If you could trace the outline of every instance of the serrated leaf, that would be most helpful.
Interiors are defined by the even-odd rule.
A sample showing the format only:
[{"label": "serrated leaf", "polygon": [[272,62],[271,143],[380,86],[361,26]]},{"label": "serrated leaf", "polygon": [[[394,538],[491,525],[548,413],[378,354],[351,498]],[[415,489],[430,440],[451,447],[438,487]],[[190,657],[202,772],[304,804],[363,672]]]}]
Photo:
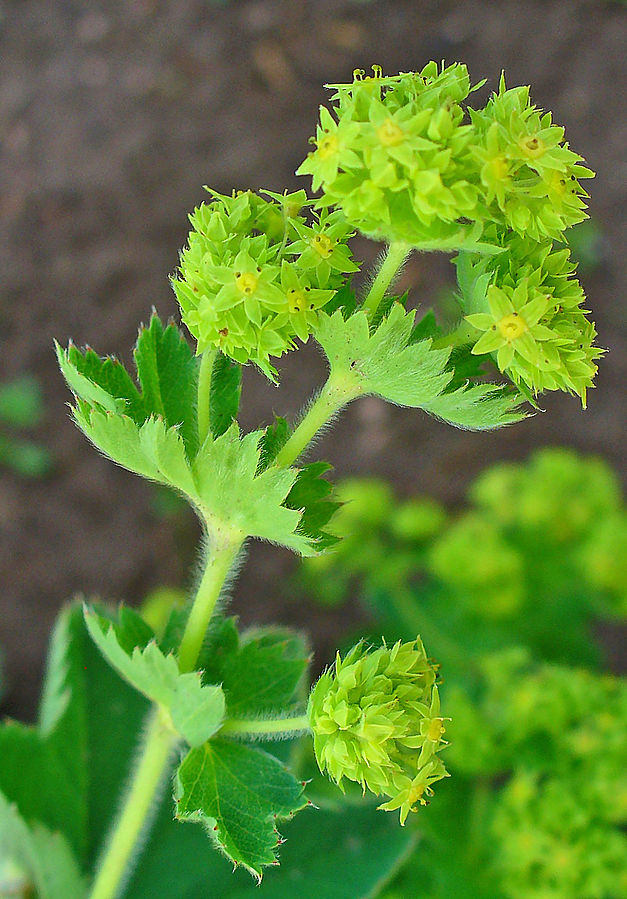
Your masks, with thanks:
[{"label": "serrated leaf", "polygon": [[219,437],[230,427],[237,417],[241,392],[241,382],[242,374],[240,365],[218,351],[214,363],[211,376],[210,395],[210,428],[214,437]]},{"label": "serrated leaf", "polygon": [[212,737],[221,727],[225,714],[225,696],[222,688],[217,685],[202,685],[197,673],[188,673],[179,676],[170,703],[170,711],[174,727],[191,747],[200,746]]},{"label": "serrated leaf", "polygon": [[266,428],[260,440],[260,452],[259,471],[264,471],[274,460],[289,438],[291,431],[290,425],[284,417],[275,416],[274,422]]},{"label": "serrated leaf", "polygon": [[489,430],[519,421],[526,416],[521,409],[521,396],[507,387],[486,383],[480,383],[459,388],[452,392],[446,392],[423,407],[433,415],[459,427],[474,430]]},{"label": "serrated leaf", "polygon": [[100,411],[80,401],[74,412],[74,416],[78,425],[91,442],[105,454],[126,469],[147,478],[177,489],[185,493],[191,500],[195,501],[195,486],[186,456],[183,442],[176,428],[167,428],[162,419],[150,418],[140,427],[127,416]]},{"label": "serrated leaf", "polygon": [[289,508],[302,511],[302,515],[298,530],[316,542],[316,546],[319,551],[333,545],[339,541],[338,537],[323,530],[342,503],[330,499],[333,489],[332,484],[322,476],[333,467],[329,464],[321,461],[304,466],[299,472],[296,479],[285,501],[285,505]]},{"label": "serrated leaf", "polygon": [[373,394],[399,405],[421,408],[446,421],[464,428],[477,429],[496,427],[522,418],[518,396],[504,392],[500,386],[487,384],[473,385],[448,393],[453,376],[449,362],[450,348],[434,348],[430,339],[412,342],[414,312],[408,312],[397,303],[375,331],[371,332],[366,314],[358,311],[345,322],[338,311],[332,317],[322,318],[316,337],[327,355],[332,373],[352,379],[361,395]]},{"label": "serrated leaf", "polygon": [[34,887],[39,899],[79,899],[86,895],[86,886],[75,858],[64,836],[60,833],[53,833],[40,824],[27,825],[16,808],[0,792],[0,861],[11,861],[23,872],[29,888]]},{"label": "serrated leaf", "polygon": [[161,416],[169,429],[177,425],[189,457],[193,457],[198,446],[198,438],[195,409],[198,369],[198,360],[176,326],[171,322],[164,328],[158,316],[153,313],[148,327],[140,329],[134,353],[146,416]]},{"label": "serrated leaf", "polygon": [[56,345],[59,364],[66,381],[77,398],[91,406],[112,413],[125,413],[139,428],[152,416],[163,420],[167,429],[178,428],[187,453],[191,458],[196,451],[198,440],[195,405],[198,370],[198,361],[180,332],[172,322],[165,327],[154,313],[148,326],[140,329],[134,353],[140,389],[119,361],[112,357],[101,358],[88,347],[83,353],[71,343],[67,351]]},{"label": "serrated leaf", "polygon": [[219,846],[236,865],[242,865],[260,880],[265,866],[275,863],[278,838],[275,823],[276,819],[286,819],[307,804],[301,783],[274,757],[260,750],[234,742],[215,739],[201,747],[190,750],[178,769],[176,780],[176,816],[183,821],[194,821],[204,824],[210,836],[214,837]]},{"label": "serrated leaf", "polygon": [[150,700],[159,704],[169,711],[174,726],[179,734],[192,746],[200,745],[212,736],[220,727],[224,718],[225,702],[222,689],[215,685],[203,685],[199,672],[180,674],[177,661],[174,655],[165,655],[154,640],[143,645],[135,645],[129,651],[122,646],[129,646],[128,632],[121,638],[122,628],[86,609],[85,620],[90,635],[106,659],[127,682]]},{"label": "serrated leaf", "polygon": [[239,640],[233,619],[225,619],[208,647],[206,655],[201,657],[201,664],[206,665],[203,679],[222,683],[229,717],[240,718],[261,716],[267,713],[284,713],[304,698],[297,694],[309,663],[309,651],[303,637],[286,628],[264,628],[250,631]]},{"label": "serrated leaf", "polygon": [[297,471],[272,468],[258,474],[262,431],[253,432],[240,438],[238,426],[234,423],[224,434],[213,441],[207,441],[200,449],[192,467],[200,506],[209,526],[215,521],[238,531],[244,536],[256,537],[286,546],[304,555],[312,554],[314,550],[309,539],[298,532],[300,513],[285,507],[283,503],[296,479]]}]

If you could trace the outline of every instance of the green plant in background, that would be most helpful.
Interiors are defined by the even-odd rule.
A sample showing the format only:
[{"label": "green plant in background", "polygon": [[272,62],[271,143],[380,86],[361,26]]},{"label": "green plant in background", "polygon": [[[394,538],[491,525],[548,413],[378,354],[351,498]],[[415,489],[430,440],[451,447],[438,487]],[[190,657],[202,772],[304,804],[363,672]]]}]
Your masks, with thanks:
[{"label": "green plant in background", "polygon": [[[190,215],[191,230],[172,283],[193,348],[173,323],[164,324],[155,316],[140,331],[134,353],[136,378],[116,359],[71,346],[57,349],[60,368],[75,398],[73,416],[79,428],[101,452],[130,471],[175,491],[195,510],[204,528],[201,568],[193,597],[154,597],[143,616],[124,606],[114,611],[96,602],[63,611],[54,634],[38,723],[31,729],[9,721],[0,731],[0,853],[3,877],[46,899],[73,897],[251,895],[251,880],[231,873],[210,845],[260,881],[265,868],[278,865],[279,827],[305,808],[292,827],[281,873],[272,872],[263,887],[266,896],[370,896],[390,878],[415,843],[415,834],[375,808],[397,812],[402,824],[443,788],[446,706],[441,708],[435,668],[416,635],[355,647],[335,662],[308,694],[310,652],[302,636],[279,626],[240,633],[236,619],[226,617],[226,598],[250,538],[266,540],[313,558],[337,544],[328,463],[299,461],[315,437],[347,404],[367,394],[428,412],[445,422],[471,429],[492,429],[524,418],[523,402],[543,390],[561,389],[585,397],[596,370],[593,334],[566,245],[569,227],[585,219],[582,179],[592,174],[564,141],[564,132],[530,103],[528,88],[506,89],[504,82],[481,110],[466,105],[472,88],[465,67],[430,64],[421,72],[388,77],[357,72],[351,84],[334,86],[331,110],[323,108],[314,149],[300,168],[322,195],[242,191],[211,196]],[[294,427],[283,418],[244,434],[237,423],[243,364],[251,363],[278,384],[277,360],[311,336],[328,359],[329,377]],[[460,287],[461,323],[450,333],[438,327],[432,314],[419,316],[390,290],[403,262],[414,249],[454,252]],[[364,293],[355,294],[349,279],[359,268],[348,243],[357,230],[387,244]],[[353,780],[376,799],[342,798],[318,773],[308,786],[302,737],[312,735],[318,766],[340,785]],[[400,528],[425,540],[442,526],[437,507],[406,508]],[[483,365],[493,360],[506,378],[487,382]],[[479,603],[473,582],[468,608]]]},{"label": "green plant in background", "polygon": [[619,899],[627,894],[627,845],[624,834],[627,806],[624,757],[627,740],[627,690],[624,680],[601,672],[602,655],[592,627],[596,621],[623,621],[627,615],[627,522],[618,479],[605,463],[560,448],[538,451],[528,462],[500,464],[484,472],[470,488],[471,507],[451,517],[433,501],[415,498],[400,504],[386,485],[375,480],[350,481],[337,487],[345,503],[333,522],[336,533],[347,535],[333,555],[304,560],[298,575],[299,586],[324,605],[340,603],[357,590],[374,618],[371,631],[403,639],[419,629],[446,674],[440,689],[448,716],[446,762],[452,778],[420,820],[424,841],[385,898],[470,896],[486,899],[526,899],[530,897]]},{"label": "green plant in background", "polygon": [[0,434],[0,463],[8,467],[23,477],[36,478],[44,475],[50,470],[51,460],[49,452],[44,448],[33,442],[14,436],[16,430],[30,430],[41,422],[43,415],[43,404],[40,386],[33,376],[25,375],[0,386],[0,423],[2,427]]}]

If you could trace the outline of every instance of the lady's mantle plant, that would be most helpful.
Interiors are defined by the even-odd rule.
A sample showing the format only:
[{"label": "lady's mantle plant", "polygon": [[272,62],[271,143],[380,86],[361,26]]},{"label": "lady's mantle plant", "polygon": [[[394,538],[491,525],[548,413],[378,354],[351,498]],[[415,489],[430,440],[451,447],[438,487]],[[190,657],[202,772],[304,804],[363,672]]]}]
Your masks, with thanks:
[{"label": "lady's mantle plant", "polygon": [[[472,90],[465,66],[429,64],[422,72],[386,77],[357,72],[351,84],[334,86],[330,109],[323,108],[314,148],[298,171],[312,176],[318,196],[245,191],[212,196],[190,216],[192,229],[172,284],[195,348],[191,349],[174,324],[163,325],[156,316],[140,331],[135,351],[137,382],[114,357],[100,358],[91,349],[58,348],[59,365],[75,397],[74,419],[97,448],[130,471],[177,490],[195,509],[205,529],[205,563],[194,598],[156,633],[135,612],[86,608],[87,630],[109,664],[153,704],[126,797],[99,860],[88,895],[100,899],[120,894],[156,794],[176,761],[174,800],[177,819],[202,822],[221,851],[260,878],[265,865],[276,864],[277,823],[307,805],[302,782],[255,742],[313,733],[318,764],[338,783],[351,779],[383,799],[382,809],[399,810],[402,824],[446,773],[439,754],[444,745],[435,669],[419,640],[372,649],[360,644],[321,677],[308,700],[302,686],[308,655],[297,636],[273,629],[240,636],[220,600],[250,538],[268,540],[308,556],[330,548],[335,539],[325,528],[336,508],[324,475],[329,465],[299,461],[318,431],[343,407],[365,394],[421,409],[455,425],[473,429],[494,428],[524,418],[521,402],[544,390],[562,389],[585,397],[596,370],[594,335],[569,258],[566,229],[585,218],[582,179],[592,174],[565,142],[563,130],[530,104],[527,88],[500,88],[481,110],[464,105]],[[294,428],[283,419],[244,435],[237,424],[241,366],[251,362],[273,381],[280,380],[274,361],[312,336],[328,358],[329,378]],[[404,260],[415,249],[454,252],[460,285],[461,321],[451,334],[441,331],[430,315],[419,317],[389,290]],[[388,245],[364,295],[355,296],[349,280],[358,269],[348,242],[359,231]],[[80,846],[68,836],[60,849],[80,883]],[[7,794],[25,830],[38,813]],[[42,874],[26,851],[16,853],[35,884]],[[506,380],[486,382],[482,363],[493,361]]]}]

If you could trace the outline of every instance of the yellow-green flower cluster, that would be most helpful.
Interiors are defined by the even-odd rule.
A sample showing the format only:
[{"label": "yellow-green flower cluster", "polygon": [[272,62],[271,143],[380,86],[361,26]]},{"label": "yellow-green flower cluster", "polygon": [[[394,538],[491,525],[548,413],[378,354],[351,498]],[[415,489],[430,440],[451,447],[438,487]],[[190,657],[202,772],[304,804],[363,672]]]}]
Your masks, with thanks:
[{"label": "yellow-green flower cluster", "polygon": [[467,247],[481,240],[484,228],[493,223],[535,239],[558,238],[566,228],[585,218],[585,193],[578,180],[594,175],[564,141],[564,129],[553,124],[550,113],[543,113],[530,103],[528,87],[506,89],[504,81],[482,110],[472,110],[461,105],[473,90],[466,66],[457,63],[444,68],[431,61],[421,72],[384,77],[377,66],[371,78],[358,69],[350,84],[329,85],[335,90],[332,110],[322,107],[315,147],[297,171],[312,176],[314,190],[323,189],[320,204],[340,207],[351,224],[368,235],[391,242],[399,241],[428,249]]},{"label": "yellow-green flower cluster", "polygon": [[531,104],[528,86],[507,89],[502,75],[498,93],[494,93],[482,110],[469,110],[473,129],[473,153],[480,166],[480,177],[483,190],[483,199],[492,218],[519,233],[535,239],[558,238],[566,228],[584,220],[587,196],[578,179],[594,177],[594,173],[583,165],[583,158],[569,149],[564,139],[564,128],[553,124],[551,112],[544,113]]},{"label": "yellow-green flower cluster", "polygon": [[415,641],[386,646],[370,651],[360,642],[342,660],[338,653],[334,667],[322,675],[311,693],[308,710],[318,765],[340,786],[344,778],[358,783],[375,794],[390,797],[380,808],[387,810],[400,809],[400,823],[432,794],[431,784],[446,775],[446,770],[437,753],[443,746],[444,720],[441,716],[435,669],[428,659],[421,641],[418,637]]},{"label": "yellow-green flower cluster", "polygon": [[539,242],[493,228],[488,232],[494,243],[503,247],[503,252],[490,258],[468,253],[460,263],[467,268],[467,280],[462,289],[462,298],[475,341],[472,351],[476,355],[491,354],[500,370],[508,375],[514,383],[537,394],[549,390],[562,390],[579,395],[585,408],[587,390],[592,387],[597,368],[595,360],[604,352],[594,345],[596,330],[583,306],[585,297],[579,281],[573,276],[575,268],[567,248],[555,246],[550,239]]},{"label": "yellow-green flower cluster", "polygon": [[314,190],[323,189],[321,204],[333,204],[342,209],[348,221],[364,233],[388,241],[403,241],[415,246],[429,246],[448,241],[453,248],[462,242],[465,231],[456,221],[462,217],[475,220],[479,193],[477,166],[471,153],[472,131],[460,104],[472,89],[466,67],[458,63],[441,69],[434,63],[429,63],[421,72],[384,77],[376,66],[372,78],[358,70],[351,84],[330,85],[335,88],[333,114],[323,106],[315,140],[316,148],[299,167],[298,174],[312,174]]},{"label": "yellow-green flower cluster", "polygon": [[338,213],[321,212],[309,224],[300,211],[309,203],[304,191],[286,195],[267,194],[263,197],[251,191],[242,191],[226,197],[211,191],[213,200],[198,207],[190,217],[192,226],[187,245],[181,253],[179,270],[172,281],[185,324],[198,343],[198,353],[214,346],[239,363],[254,362],[270,377],[275,376],[269,357],[278,357],[295,346],[296,337],[305,342],[316,324],[319,311],[343,282],[345,274],[357,270],[346,242],[353,232]]}]

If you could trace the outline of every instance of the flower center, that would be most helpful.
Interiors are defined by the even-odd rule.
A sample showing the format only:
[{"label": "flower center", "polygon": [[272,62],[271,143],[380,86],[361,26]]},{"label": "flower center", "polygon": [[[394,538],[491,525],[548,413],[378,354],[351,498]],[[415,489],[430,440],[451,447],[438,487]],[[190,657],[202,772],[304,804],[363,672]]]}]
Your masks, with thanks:
[{"label": "flower center", "polygon": [[532,136],[523,138],[518,142],[524,154],[531,158],[536,158],[544,154],[545,148],[543,141],[537,137]]},{"label": "flower center", "polygon": [[258,278],[255,274],[248,272],[241,273],[237,272],[235,275],[235,280],[237,288],[240,292],[248,296],[253,295],[258,283]]},{"label": "flower center", "polygon": [[387,118],[384,122],[377,130],[377,135],[381,143],[385,146],[393,146],[397,145],[403,141],[405,136],[403,131],[391,118]]},{"label": "flower center", "polygon": [[293,288],[288,291],[288,304],[290,313],[297,313],[301,311],[305,308],[305,297],[303,291]]},{"label": "flower center", "polygon": [[439,741],[445,731],[443,724],[443,719],[439,718],[433,718],[430,722],[427,729],[427,739],[431,741]]},{"label": "flower center", "polygon": [[492,171],[493,177],[499,180],[504,180],[508,177],[509,171],[509,167],[505,158],[501,157],[496,157],[491,160],[490,165]]},{"label": "flower center", "polygon": [[321,159],[326,159],[336,154],[339,148],[339,144],[336,135],[326,135],[318,144],[318,154]]},{"label": "flower center", "polygon": [[497,324],[497,326],[502,336],[509,342],[514,340],[520,336],[528,330],[528,326],[522,317],[516,311],[502,318]]},{"label": "flower center", "polygon": [[322,258],[327,258],[331,256],[334,246],[334,242],[327,236],[323,234],[315,234],[310,243]]}]

